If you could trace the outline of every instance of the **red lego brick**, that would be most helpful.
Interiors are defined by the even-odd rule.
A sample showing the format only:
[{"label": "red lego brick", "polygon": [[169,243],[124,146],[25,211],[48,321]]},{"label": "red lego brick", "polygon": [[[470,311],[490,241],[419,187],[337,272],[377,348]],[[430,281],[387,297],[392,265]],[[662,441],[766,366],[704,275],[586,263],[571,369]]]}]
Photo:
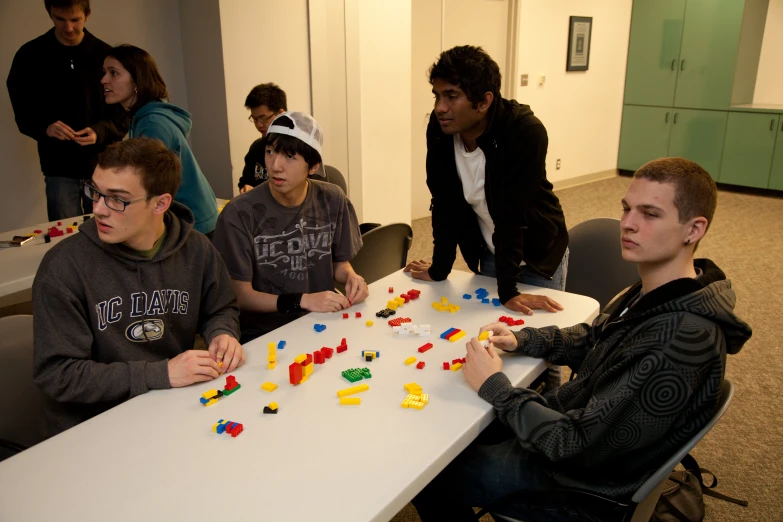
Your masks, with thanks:
[{"label": "red lego brick", "polygon": [[419,353],[423,353],[427,351],[433,347],[433,344],[431,343],[426,343],[426,344],[418,348],[418,351]]},{"label": "red lego brick", "polygon": [[347,350],[347,346],[345,345],[341,345],[336,348],[336,352],[339,354],[342,353]]},{"label": "red lego brick", "polygon": [[343,319],[347,319],[349,318],[349,314],[347,313],[343,313],[342,315]]},{"label": "red lego brick", "polygon": [[461,330],[455,328],[454,330],[444,337],[444,339],[448,340],[453,336],[460,332]]},{"label": "red lego brick", "polygon": [[362,316],[361,312],[356,312],[355,317],[357,318],[361,318]]},{"label": "red lego brick", "polygon": [[515,326],[521,325],[525,325],[524,320],[520,319],[513,322]]},{"label": "red lego brick", "polygon": [[38,229],[34,230],[35,235],[36,234],[40,234],[44,232],[43,231]]},{"label": "red lego brick", "polygon": [[406,295],[412,300],[418,299],[420,295],[420,291],[415,289],[412,289],[408,291]]},{"label": "red lego brick", "polygon": [[408,295],[406,294],[400,294],[400,296],[404,301],[404,303],[408,303],[410,299]]},{"label": "red lego brick", "polygon": [[301,383],[302,377],[302,366],[298,363],[292,363],[289,367],[289,379],[291,384],[294,385]]},{"label": "red lego brick", "polygon": [[313,353],[314,363],[317,364],[323,364],[325,360],[324,355],[322,351],[319,350]]},{"label": "red lego brick", "polygon": [[60,226],[62,226],[62,222],[60,221],[58,221],[57,225]]},{"label": "red lego brick", "polygon": [[307,354],[307,356],[305,360],[302,364],[304,366],[308,365],[313,363],[313,358],[311,354]]},{"label": "red lego brick", "polygon": [[241,424],[237,424],[234,428],[231,433],[232,438],[236,437],[243,432],[243,425]]},{"label": "red lego brick", "polygon": [[443,370],[449,370],[450,368],[450,364],[447,362],[443,362]]},{"label": "red lego brick", "polygon": [[394,291],[393,287],[389,287],[388,292],[390,293],[394,293]]},{"label": "red lego brick", "polygon": [[239,385],[238,384],[235,377],[233,375],[226,377],[226,384],[224,388],[224,389],[229,391],[237,387]]},{"label": "red lego brick", "polygon": [[461,361],[458,357],[457,359],[453,359],[451,362],[452,366],[454,364],[460,363]]},{"label": "red lego brick", "polygon": [[416,368],[419,369],[423,369],[425,366],[425,362],[423,361],[421,361],[417,363]]},{"label": "red lego brick", "polygon": [[329,359],[333,356],[334,352],[334,349],[327,347],[322,347],[321,351],[325,359]]}]

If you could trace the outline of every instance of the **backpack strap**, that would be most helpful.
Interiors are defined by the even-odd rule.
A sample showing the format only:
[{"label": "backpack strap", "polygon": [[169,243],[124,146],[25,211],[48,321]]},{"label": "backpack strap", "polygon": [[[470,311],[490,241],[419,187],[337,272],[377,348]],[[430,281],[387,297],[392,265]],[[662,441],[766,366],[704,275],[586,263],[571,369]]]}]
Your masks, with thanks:
[{"label": "backpack strap", "polygon": [[663,503],[667,508],[669,514],[675,517],[678,521],[683,522],[692,522],[692,520],[684,514],[676,507],[670,501],[666,496],[662,495],[659,497],[659,501]]},{"label": "backpack strap", "polygon": [[[749,505],[747,501],[728,496],[712,490],[718,485],[718,480],[714,473],[705,468],[701,468],[693,456],[688,453],[680,462],[686,470],[694,474],[702,487],[702,494],[709,496],[745,507]],[[714,479],[710,485],[705,484],[702,474],[708,474]]]}]

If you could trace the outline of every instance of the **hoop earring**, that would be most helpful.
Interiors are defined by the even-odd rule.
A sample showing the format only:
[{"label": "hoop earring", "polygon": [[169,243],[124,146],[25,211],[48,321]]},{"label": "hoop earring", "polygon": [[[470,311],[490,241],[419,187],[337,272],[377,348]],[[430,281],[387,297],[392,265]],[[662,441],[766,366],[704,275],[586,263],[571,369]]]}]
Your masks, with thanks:
[{"label": "hoop earring", "polygon": [[689,245],[690,241],[690,239],[688,239],[685,241],[685,245]]}]

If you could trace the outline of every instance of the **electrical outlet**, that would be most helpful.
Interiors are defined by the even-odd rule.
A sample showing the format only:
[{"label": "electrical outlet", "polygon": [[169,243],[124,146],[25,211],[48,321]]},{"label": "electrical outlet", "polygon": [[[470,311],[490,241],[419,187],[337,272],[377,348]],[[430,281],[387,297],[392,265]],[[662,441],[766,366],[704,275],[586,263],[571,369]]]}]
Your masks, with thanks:
[{"label": "electrical outlet", "polygon": [[527,86],[528,84],[528,74],[522,74],[521,77],[521,86]]},{"label": "electrical outlet", "polygon": [[557,159],[556,162],[556,170],[560,170],[561,166],[561,159]]}]

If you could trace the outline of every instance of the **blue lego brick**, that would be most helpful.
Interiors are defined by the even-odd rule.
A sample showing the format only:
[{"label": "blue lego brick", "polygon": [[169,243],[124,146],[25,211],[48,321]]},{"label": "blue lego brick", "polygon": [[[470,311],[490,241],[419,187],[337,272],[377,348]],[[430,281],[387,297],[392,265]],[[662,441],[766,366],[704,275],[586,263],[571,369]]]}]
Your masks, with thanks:
[{"label": "blue lego brick", "polygon": [[280,340],[277,347],[278,350],[281,350],[285,348],[286,342],[285,340]]},{"label": "blue lego brick", "polygon": [[456,330],[456,328],[451,328],[447,330],[440,335],[440,338],[445,339],[446,339],[448,335]]},{"label": "blue lego brick", "polygon": [[225,432],[226,426],[223,419],[221,419],[217,422],[219,423],[217,427],[217,434],[221,434]]},{"label": "blue lego brick", "polygon": [[322,324],[315,324],[314,326],[314,330],[319,333],[324,331],[326,329],[326,325]]},{"label": "blue lego brick", "polygon": [[491,300],[492,304],[496,307],[499,307],[501,304],[499,298],[494,298]]},{"label": "blue lego brick", "polygon": [[482,304],[490,304],[490,300],[488,298],[485,298],[481,299]]},{"label": "blue lego brick", "polygon": [[200,400],[201,404],[206,405],[206,404],[208,401],[209,400],[202,397],[198,400]]},{"label": "blue lego brick", "polygon": [[469,300],[473,297],[469,294],[463,294],[463,299],[468,300]]}]

